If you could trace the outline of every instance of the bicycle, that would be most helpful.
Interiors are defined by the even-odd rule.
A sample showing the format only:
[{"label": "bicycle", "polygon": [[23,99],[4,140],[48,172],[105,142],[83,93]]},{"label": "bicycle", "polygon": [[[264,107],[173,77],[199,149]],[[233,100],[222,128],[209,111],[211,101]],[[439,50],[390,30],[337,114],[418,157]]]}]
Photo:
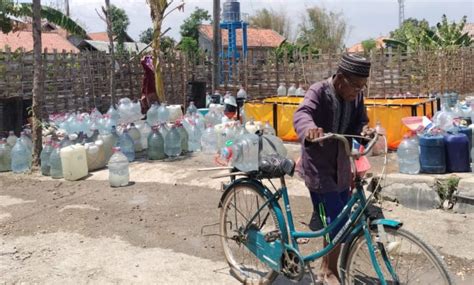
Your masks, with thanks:
[{"label": "bicycle", "polygon": [[[327,254],[336,246],[343,243],[339,261],[339,275],[343,284],[453,284],[453,280],[444,262],[433,248],[411,233],[403,229],[400,221],[385,219],[371,219],[367,207],[380,187],[376,187],[372,194],[367,199],[363,187],[363,178],[359,174],[354,175],[355,186],[350,199],[335,221],[325,228],[314,232],[296,231],[284,175],[280,177],[281,187],[277,189],[272,183],[274,191],[270,190],[255,173],[230,172],[231,182],[225,185],[219,204],[221,209],[219,226],[221,241],[226,259],[234,276],[241,282],[247,284],[269,284],[280,274],[292,280],[302,280],[307,266],[314,284],[316,282],[311,270],[310,263]],[[347,216],[347,221],[325,248],[313,252],[305,256],[299,251],[298,239],[323,237],[344,221]],[[347,139],[341,135],[328,133],[321,138],[311,141],[315,143],[330,139],[341,140],[355,170],[354,158],[368,154],[375,143],[379,135],[375,134],[363,153],[352,153]],[[283,208],[278,203],[283,199]]]}]

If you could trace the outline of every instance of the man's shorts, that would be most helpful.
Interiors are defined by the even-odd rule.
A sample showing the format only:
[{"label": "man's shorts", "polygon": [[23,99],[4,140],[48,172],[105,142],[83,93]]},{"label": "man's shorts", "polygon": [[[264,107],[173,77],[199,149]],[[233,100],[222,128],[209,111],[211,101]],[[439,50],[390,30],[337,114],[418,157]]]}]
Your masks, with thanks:
[{"label": "man's shorts", "polygon": [[[317,193],[310,190],[311,199],[313,204],[314,209],[309,226],[312,231],[316,231],[322,229],[330,224],[335,221],[338,215],[343,209],[349,200],[350,196],[350,192],[348,188],[348,190],[340,192]],[[344,225],[348,219],[347,215],[342,220],[329,234],[329,239],[332,240],[336,236],[338,232]]]}]

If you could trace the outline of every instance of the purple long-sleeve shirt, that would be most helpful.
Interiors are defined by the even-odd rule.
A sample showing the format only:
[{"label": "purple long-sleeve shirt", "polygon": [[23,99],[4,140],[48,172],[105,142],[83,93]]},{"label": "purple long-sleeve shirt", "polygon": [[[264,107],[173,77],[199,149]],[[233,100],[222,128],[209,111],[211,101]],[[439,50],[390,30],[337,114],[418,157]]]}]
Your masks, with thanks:
[{"label": "purple long-sleeve shirt", "polygon": [[308,129],[317,127],[321,128],[326,132],[333,132],[345,134],[359,135],[364,127],[368,122],[368,118],[364,104],[362,91],[357,97],[355,101],[349,102],[344,102],[337,99],[331,77],[327,80],[313,84],[305,94],[304,100],[297,110],[294,115],[294,126],[302,146],[302,155],[299,163],[298,168],[304,178],[306,186],[312,191],[323,193],[336,191],[337,192],[346,190],[350,187],[351,181],[351,168],[349,158],[346,156],[342,142],[333,139],[324,141],[323,145],[316,143],[307,143],[305,139]]}]

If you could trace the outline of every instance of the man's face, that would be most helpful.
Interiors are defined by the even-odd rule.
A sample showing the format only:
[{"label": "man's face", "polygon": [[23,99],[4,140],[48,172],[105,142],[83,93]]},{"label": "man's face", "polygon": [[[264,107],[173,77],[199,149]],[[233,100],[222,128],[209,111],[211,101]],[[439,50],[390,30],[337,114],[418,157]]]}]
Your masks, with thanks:
[{"label": "man's face", "polygon": [[340,85],[338,86],[340,90],[337,90],[339,95],[341,96],[343,100],[347,101],[351,101],[355,100],[360,92],[361,91],[366,87],[367,82],[367,78],[354,76],[350,76],[342,74],[343,73],[338,73]]}]

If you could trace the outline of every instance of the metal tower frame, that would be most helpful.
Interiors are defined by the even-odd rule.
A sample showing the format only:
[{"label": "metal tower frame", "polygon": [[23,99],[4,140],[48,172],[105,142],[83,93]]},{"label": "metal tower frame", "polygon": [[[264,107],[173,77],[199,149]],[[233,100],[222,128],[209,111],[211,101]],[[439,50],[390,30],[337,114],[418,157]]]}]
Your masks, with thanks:
[{"label": "metal tower frame", "polygon": [[[235,22],[224,22],[220,23],[220,29],[227,30],[228,36],[228,42],[226,50],[222,44],[222,50],[220,54],[221,59],[221,73],[224,73],[224,59],[227,59],[228,65],[227,72],[230,78],[232,78],[233,72],[233,62],[237,63],[241,57],[246,57],[248,48],[247,45],[247,31],[248,23],[241,21],[237,21]],[[239,51],[237,47],[237,30],[242,28],[242,55]],[[224,78],[224,74],[221,74],[221,82]]]},{"label": "metal tower frame", "polygon": [[405,0],[398,0],[399,6],[399,27],[401,27],[405,19],[404,10],[404,4]]}]

